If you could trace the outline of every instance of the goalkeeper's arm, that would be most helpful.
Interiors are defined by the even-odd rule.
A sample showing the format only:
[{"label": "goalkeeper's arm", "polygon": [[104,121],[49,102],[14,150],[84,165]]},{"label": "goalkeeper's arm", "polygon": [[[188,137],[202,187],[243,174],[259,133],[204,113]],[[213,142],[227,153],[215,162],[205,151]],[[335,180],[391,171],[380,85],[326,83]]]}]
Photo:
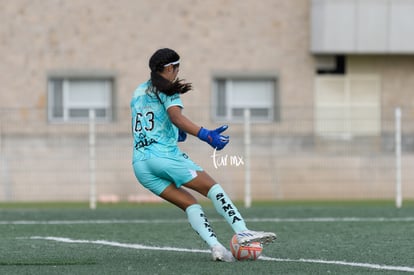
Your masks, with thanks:
[{"label": "goalkeeper's arm", "polygon": [[192,122],[192,121],[182,114],[182,109],[178,106],[171,106],[167,111],[171,120],[173,124],[183,131],[194,136],[195,136],[211,145],[214,149],[220,150],[224,148],[228,144],[229,140],[229,136],[225,136],[220,133],[224,132],[228,127],[226,126],[222,126],[214,130],[209,130],[205,128],[199,126]]}]

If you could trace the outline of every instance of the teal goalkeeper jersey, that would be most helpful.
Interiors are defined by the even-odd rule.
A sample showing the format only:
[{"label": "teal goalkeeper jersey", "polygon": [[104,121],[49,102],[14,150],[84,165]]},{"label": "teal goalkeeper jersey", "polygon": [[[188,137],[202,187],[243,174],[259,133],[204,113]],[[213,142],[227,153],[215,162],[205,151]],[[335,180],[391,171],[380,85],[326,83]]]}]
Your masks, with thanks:
[{"label": "teal goalkeeper jersey", "polygon": [[133,157],[133,163],[139,160],[145,160],[154,157],[173,157],[180,153],[180,149],[177,145],[178,133],[178,129],[171,121],[166,110],[172,106],[178,106],[183,109],[182,102],[178,93],[174,95],[168,96],[159,92],[159,99],[155,94],[147,92],[151,84],[150,80],[138,86],[134,93],[130,104],[132,119],[132,131],[134,140]]}]

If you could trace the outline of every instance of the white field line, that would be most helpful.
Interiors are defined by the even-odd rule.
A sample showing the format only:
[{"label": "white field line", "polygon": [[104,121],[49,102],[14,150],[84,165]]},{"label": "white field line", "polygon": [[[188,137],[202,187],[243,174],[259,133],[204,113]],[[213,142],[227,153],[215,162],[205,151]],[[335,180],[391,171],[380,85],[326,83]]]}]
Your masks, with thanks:
[{"label": "white field line", "polygon": [[[97,245],[104,245],[108,246],[126,248],[142,250],[150,250],[167,251],[178,252],[201,253],[211,253],[207,250],[192,249],[169,247],[145,246],[146,245],[123,243],[115,242],[103,240],[79,240],[62,237],[54,237],[50,236],[46,237],[37,236],[33,236],[29,239],[39,240],[43,240],[60,242],[65,243],[90,244]],[[414,272],[414,267],[400,266],[394,266],[378,264],[363,263],[340,261],[332,261],[317,259],[290,259],[274,258],[262,256],[258,259],[267,261],[284,262],[310,263],[319,264],[327,264],[366,268],[380,270],[398,271],[409,272]]]},{"label": "white field line", "polygon": [[309,263],[326,264],[339,265],[357,267],[361,267],[380,270],[400,271],[409,272],[414,272],[414,267],[396,266],[383,265],[379,264],[361,263],[354,262],[338,261],[332,261],[316,259],[284,259],[276,258],[264,257],[260,257],[259,259],[268,261],[287,262],[294,262]]},{"label": "white field line", "polygon": [[[133,219],[129,220],[117,219],[111,219],[107,220],[48,220],[44,221],[38,220],[27,220],[5,221],[0,221],[0,225],[63,225],[86,224],[135,224],[146,223],[150,224],[173,223],[188,223],[187,219],[155,219],[151,220],[143,219]],[[268,222],[272,223],[295,222],[370,222],[414,222],[414,217],[401,217],[397,218],[375,217],[345,217],[341,218],[333,217],[312,217],[310,218],[257,218],[245,219],[245,221],[250,223],[259,222],[263,223]],[[219,219],[208,219],[212,222],[219,222],[225,220]]]},{"label": "white field line", "polygon": [[45,237],[33,236],[29,239],[34,239],[54,241],[58,242],[69,243],[92,244],[103,245],[117,247],[136,249],[143,250],[150,250],[169,251],[180,252],[209,253],[210,251],[208,250],[190,249],[170,247],[164,247],[148,246],[137,244],[132,244],[115,242],[103,240],[97,240],[93,241],[87,240],[79,240],[61,237]]}]

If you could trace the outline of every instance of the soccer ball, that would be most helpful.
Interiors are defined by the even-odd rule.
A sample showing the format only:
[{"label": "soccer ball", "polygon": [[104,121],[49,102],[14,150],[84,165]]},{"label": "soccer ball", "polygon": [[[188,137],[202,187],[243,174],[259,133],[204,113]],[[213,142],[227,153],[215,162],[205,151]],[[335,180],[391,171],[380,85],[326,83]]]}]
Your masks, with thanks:
[{"label": "soccer ball", "polygon": [[230,244],[230,249],[233,255],[236,259],[240,261],[243,260],[254,260],[258,259],[262,252],[263,248],[262,244],[259,242],[253,242],[247,245],[242,245],[238,243],[237,238],[237,234],[235,234],[232,238]]}]

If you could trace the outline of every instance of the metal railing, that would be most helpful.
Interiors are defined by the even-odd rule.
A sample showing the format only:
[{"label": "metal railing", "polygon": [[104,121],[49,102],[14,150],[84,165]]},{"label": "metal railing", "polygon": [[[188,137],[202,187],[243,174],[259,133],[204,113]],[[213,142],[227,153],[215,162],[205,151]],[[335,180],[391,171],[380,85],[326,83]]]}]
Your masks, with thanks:
[{"label": "metal railing", "polygon": [[[224,151],[216,152],[207,145],[200,145],[198,138],[190,137],[180,147],[195,161],[224,186],[234,199],[244,200],[247,207],[252,200],[333,199],[396,199],[397,206],[401,206],[403,198],[414,199],[414,189],[412,185],[414,174],[410,166],[414,159],[414,146],[413,131],[408,127],[410,118],[404,115],[413,113],[412,109],[405,107],[395,113],[395,109],[385,110],[381,119],[382,131],[376,136],[321,135],[313,130],[315,122],[311,111],[299,112],[296,107],[282,111],[282,120],[274,123],[229,123],[228,133],[231,137],[231,141]],[[157,198],[138,184],[133,173],[131,164],[132,142],[128,109],[115,110],[116,120],[110,123],[95,122],[91,111],[91,121],[60,124],[48,122],[45,110],[37,109],[0,109],[0,201],[91,201],[92,209],[97,201],[107,202],[126,201],[152,201]],[[218,126],[199,108],[186,107],[186,114],[194,114],[194,120],[207,127]]]}]

